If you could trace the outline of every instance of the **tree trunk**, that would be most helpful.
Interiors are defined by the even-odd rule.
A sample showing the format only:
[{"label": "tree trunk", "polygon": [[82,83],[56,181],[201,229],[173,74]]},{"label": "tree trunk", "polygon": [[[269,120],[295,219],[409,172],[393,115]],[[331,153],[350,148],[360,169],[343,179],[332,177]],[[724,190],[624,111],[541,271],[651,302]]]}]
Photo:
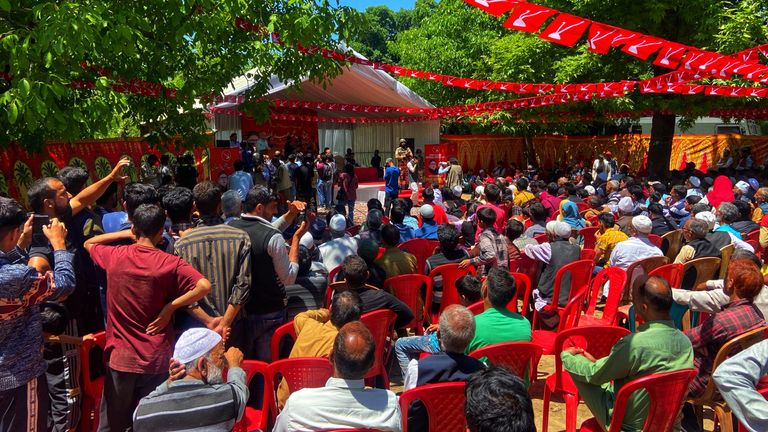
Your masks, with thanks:
[{"label": "tree trunk", "polygon": [[[527,133],[523,135],[524,140],[524,144],[523,155],[525,165],[531,164],[535,167],[540,167],[536,157],[535,149],[534,149],[532,136]],[[521,167],[521,170],[525,171],[525,167]]]},{"label": "tree trunk", "polygon": [[669,174],[669,168],[673,138],[675,130],[675,122],[676,118],[674,114],[668,114],[654,113],[652,121],[651,135],[647,161],[647,167],[650,178],[657,179],[661,179],[666,178]]}]

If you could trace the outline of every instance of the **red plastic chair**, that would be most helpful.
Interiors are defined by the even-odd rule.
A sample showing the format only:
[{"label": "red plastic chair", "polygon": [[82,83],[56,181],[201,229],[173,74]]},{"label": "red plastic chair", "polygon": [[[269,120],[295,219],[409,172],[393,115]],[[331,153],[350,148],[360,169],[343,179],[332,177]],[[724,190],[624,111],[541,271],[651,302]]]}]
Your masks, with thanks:
[{"label": "red plastic chair", "polygon": [[599,215],[596,215],[589,218],[588,221],[591,226],[597,226],[599,222]]},{"label": "red plastic chair", "polygon": [[348,228],[347,227],[346,233],[350,236],[352,237],[358,234],[360,234],[359,233],[361,229],[361,225],[354,225]]},{"label": "red plastic chair", "polygon": [[[619,304],[627,276],[626,272],[622,269],[615,267],[609,267],[603,269],[593,278],[589,288],[587,301],[588,305],[585,314],[580,317],[578,324],[579,327],[592,326],[613,326],[618,324],[618,310]],[[596,305],[598,300],[602,295],[604,286],[606,282],[610,283],[609,294],[601,317],[597,317],[595,314]]]},{"label": "red plastic chair", "polygon": [[581,201],[583,202],[578,202],[576,203],[578,211],[578,212],[582,212],[587,210],[589,209],[589,205],[587,202]]},{"label": "red plastic chair", "polygon": [[759,229],[755,230],[754,230],[748,233],[746,237],[747,237],[746,240],[753,240],[759,243],[760,231]]},{"label": "red plastic chair", "polygon": [[[91,354],[94,349],[98,347],[102,353],[102,359],[105,346],[105,332],[101,332],[93,335],[95,339],[85,339],[79,348],[82,368],[82,387],[83,391],[81,425],[80,430],[84,432],[93,432],[98,429],[100,404],[103,392],[104,382],[104,375],[94,377],[91,373],[92,369]],[[99,364],[103,364],[102,360]]]},{"label": "red plastic chair", "polygon": [[536,379],[537,373],[537,367],[543,353],[542,348],[534,343],[528,342],[507,342],[489,345],[472,351],[469,355],[477,359],[487,358],[489,363],[504,366],[521,378],[528,376],[530,384]]},{"label": "red plastic chair", "polygon": [[555,341],[558,335],[564,331],[572,328],[578,326],[581,314],[584,308],[584,304],[588,287],[584,286],[579,293],[572,297],[569,302],[563,310],[558,327],[555,331],[545,330],[532,330],[532,342],[542,347],[544,355],[555,354]]},{"label": "red plastic chair", "polygon": [[327,358],[290,358],[273,362],[268,365],[267,372],[269,384],[269,395],[271,411],[271,418],[274,423],[278,413],[276,396],[276,392],[280,380],[285,379],[290,393],[306,388],[318,388],[324,386],[333,373],[333,367]]},{"label": "red plastic chair", "polygon": [[470,310],[469,311],[473,313],[473,315],[477,315],[485,311],[485,306],[484,301],[481,300],[466,307]]},{"label": "red plastic chair", "polygon": [[370,330],[373,336],[375,344],[375,356],[374,363],[369,372],[365,378],[370,380],[380,376],[383,379],[384,387],[389,389],[389,380],[386,366],[388,354],[389,356],[388,340],[394,332],[394,327],[396,318],[396,314],[390,310],[386,309],[382,309],[363,314],[360,319],[365,326]]},{"label": "red plastic chair", "polygon": [[584,249],[595,249],[597,239],[596,236],[599,230],[599,226],[589,226],[591,227],[586,227],[579,230],[579,234],[583,237],[583,245]]},{"label": "red plastic chair", "polygon": [[437,314],[430,315],[433,295],[433,287],[428,286],[425,302],[425,317],[431,316],[431,322],[436,323],[440,313],[449,305],[460,303],[460,298],[454,283],[461,277],[469,274],[475,275],[476,271],[472,265],[460,270],[458,263],[451,263],[439,266],[433,269],[428,276],[433,282],[437,275],[442,275],[442,296],[439,310]]},{"label": "red plastic chair", "polygon": [[386,248],[382,247],[379,247],[378,252],[376,259],[377,260],[382,257],[385,252],[386,252]]},{"label": "red plastic chair", "polygon": [[532,219],[528,218],[527,217],[524,221],[524,230],[526,230],[532,226],[533,226],[534,223]]},{"label": "red plastic chair", "polygon": [[525,274],[529,279],[532,285],[536,285],[538,281],[540,271],[542,263],[543,262],[535,260],[522,253],[521,254],[519,259],[510,261],[510,272],[517,272]]},{"label": "red plastic chair", "polygon": [[[511,275],[515,278],[516,289],[514,297],[507,305],[507,309],[511,311],[527,315],[532,291],[532,285],[530,279],[526,274],[518,272],[512,272]],[[522,308],[518,310],[518,299],[522,299]]]},{"label": "red plastic chair", "polygon": [[[666,432],[672,431],[687,392],[689,384],[698,372],[694,369],[683,369],[677,371],[653,374],[636,379],[623,385],[617,394],[614,406],[613,414],[608,432],[620,432],[629,398],[637,391],[645,391],[650,399],[649,410],[644,424],[642,428],[643,431]],[[605,431],[593,417],[581,424],[580,432],[601,432]]]},{"label": "red plastic chair", "polygon": [[[757,384],[756,389],[758,393],[768,400],[768,377],[763,377]],[[748,432],[747,428],[743,426],[741,422],[739,422],[738,427],[738,432]]]},{"label": "red plastic chair", "polygon": [[464,414],[465,392],[465,382],[450,382],[424,385],[406,391],[401,394],[399,401],[402,416],[403,432],[407,432],[408,409],[413,401],[420,400],[426,409],[429,423],[428,431],[453,432],[466,432],[466,420]]},{"label": "red plastic chair", "polygon": [[534,240],[535,240],[540,244],[547,243],[548,241],[548,237],[546,233],[542,233],[534,236]]},{"label": "red plastic chair", "polygon": [[581,250],[580,260],[589,260],[594,261],[596,254],[596,250],[592,249],[585,248]]},{"label": "red plastic chair", "polygon": [[422,285],[426,287],[425,292],[431,292],[433,280],[429,276],[414,274],[407,274],[386,279],[384,282],[384,288],[390,290],[395,296],[409,307],[414,314],[414,319],[404,327],[407,328],[412,328],[416,335],[423,335],[424,330],[423,325],[424,320],[421,296],[421,289]]},{"label": "red plastic chair", "polygon": [[280,348],[284,338],[289,336],[294,343],[297,338],[297,335],[295,331],[294,322],[291,321],[282,325],[276,329],[271,338],[270,349],[272,362],[286,357],[280,356]]},{"label": "red plastic chair", "polygon": [[329,272],[328,281],[329,284],[335,282],[336,277],[342,269],[343,267],[341,264],[333,269]]},{"label": "red plastic chair", "polygon": [[[562,279],[568,274],[570,274],[569,296],[567,301],[571,300],[575,294],[584,291],[590,282],[595,264],[593,260],[580,260],[568,264],[558,269],[555,277],[553,294],[552,299],[552,304],[545,306],[548,311],[557,311],[562,318],[564,311],[564,307],[559,307],[558,302],[560,292],[563,288]],[[533,321],[534,328],[539,328],[538,312],[534,310]]]},{"label": "red plastic chair", "polygon": [[417,260],[417,273],[422,273],[425,268],[427,258],[433,255],[434,249],[439,246],[439,242],[435,240],[419,239],[411,239],[400,244],[398,248],[403,251],[413,254]]},{"label": "red plastic chair", "polygon": [[663,242],[663,241],[660,236],[653,234],[649,234],[648,237],[649,241],[654,245],[660,249],[661,249]]},{"label": "red plastic chair", "polygon": [[246,383],[248,387],[251,381],[256,374],[261,375],[264,379],[264,394],[261,408],[246,406],[244,414],[241,420],[234,427],[233,432],[245,432],[255,430],[266,430],[269,422],[269,408],[271,405],[271,391],[269,383],[267,379],[268,373],[268,364],[260,361],[250,360],[245,360],[241,363],[241,367],[246,374]]},{"label": "red plastic chair", "polygon": [[758,251],[760,247],[759,246],[759,242],[751,239],[745,242],[753,247],[753,250]]},{"label": "red plastic chair", "polygon": [[680,263],[674,263],[668,264],[655,268],[648,273],[648,276],[658,276],[663,278],[668,281],[671,287],[679,287],[682,280],[684,265]]},{"label": "red plastic chair", "polygon": [[618,340],[630,333],[627,329],[616,327],[581,327],[568,329],[558,334],[554,342],[555,372],[546,378],[543,398],[542,431],[546,432],[548,428],[549,405],[552,392],[561,395],[566,402],[566,432],[575,432],[579,399],[578,391],[569,374],[564,372],[560,354],[565,348],[572,347],[582,348],[597,359],[607,356]]}]

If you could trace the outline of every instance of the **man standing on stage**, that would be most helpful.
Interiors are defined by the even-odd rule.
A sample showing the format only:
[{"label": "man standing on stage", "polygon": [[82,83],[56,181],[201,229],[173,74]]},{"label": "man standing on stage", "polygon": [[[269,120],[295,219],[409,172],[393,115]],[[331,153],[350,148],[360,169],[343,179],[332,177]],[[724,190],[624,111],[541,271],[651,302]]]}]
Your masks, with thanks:
[{"label": "man standing on stage", "polygon": [[400,172],[399,183],[401,189],[408,189],[407,163],[413,156],[411,149],[407,146],[407,142],[405,139],[401,138],[399,143],[399,147],[395,151],[395,158],[397,162]]}]

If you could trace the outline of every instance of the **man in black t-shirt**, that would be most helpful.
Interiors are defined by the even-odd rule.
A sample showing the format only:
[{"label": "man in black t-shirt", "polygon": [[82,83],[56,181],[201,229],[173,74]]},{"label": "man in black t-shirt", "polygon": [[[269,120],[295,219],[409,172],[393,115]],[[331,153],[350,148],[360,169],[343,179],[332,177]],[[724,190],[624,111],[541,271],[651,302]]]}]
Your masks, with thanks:
[{"label": "man in black t-shirt", "polygon": [[[451,224],[443,224],[438,227],[438,240],[440,244],[440,252],[427,258],[424,271],[424,275],[429,275],[433,270],[441,265],[453,263],[458,263],[470,257],[465,249],[459,249],[458,246],[460,235],[459,231]],[[433,281],[433,304],[440,304],[442,297],[442,275],[437,275]]]}]

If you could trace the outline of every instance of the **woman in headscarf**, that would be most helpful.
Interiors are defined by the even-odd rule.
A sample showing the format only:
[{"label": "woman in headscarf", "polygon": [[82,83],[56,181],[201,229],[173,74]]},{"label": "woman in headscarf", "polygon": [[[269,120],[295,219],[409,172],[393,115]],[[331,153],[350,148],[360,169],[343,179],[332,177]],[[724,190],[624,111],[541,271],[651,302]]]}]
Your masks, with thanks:
[{"label": "woman in headscarf", "polygon": [[563,200],[560,205],[560,209],[562,217],[562,221],[567,223],[574,229],[580,229],[586,226],[584,219],[581,218],[579,214],[578,206],[571,201],[567,200]]},{"label": "woman in headscarf", "polygon": [[715,180],[711,191],[707,193],[703,201],[717,209],[722,202],[731,202],[734,200],[733,185],[730,179],[726,176],[718,176]]}]

